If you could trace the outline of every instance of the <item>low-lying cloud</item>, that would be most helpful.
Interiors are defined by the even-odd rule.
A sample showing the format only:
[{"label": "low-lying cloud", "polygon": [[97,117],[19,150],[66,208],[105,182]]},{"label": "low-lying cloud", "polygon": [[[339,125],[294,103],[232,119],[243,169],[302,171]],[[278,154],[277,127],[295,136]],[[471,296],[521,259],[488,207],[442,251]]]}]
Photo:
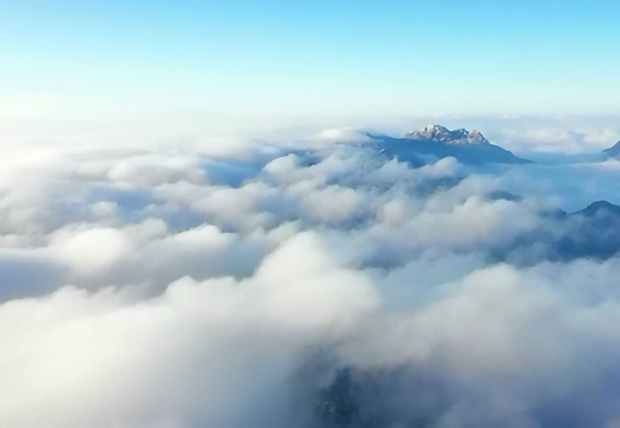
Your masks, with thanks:
[{"label": "low-lying cloud", "polygon": [[[521,165],[499,168],[467,167],[448,157],[418,168],[375,151],[358,131],[340,128],[289,144],[251,144],[235,155],[184,149],[83,149],[31,146],[18,150],[3,149],[0,177],[0,374],[0,425],[18,428],[92,428],[391,427],[615,427],[620,425],[620,332],[620,295],[615,286],[620,267],[620,238],[609,238],[615,219],[605,208],[581,214],[557,213],[572,190],[568,168],[585,170],[601,181],[618,170],[609,163],[565,166]],[[556,252],[570,239],[583,244],[570,254]],[[604,254],[591,240],[607,239]],[[586,201],[591,197],[587,188],[574,198]]]}]

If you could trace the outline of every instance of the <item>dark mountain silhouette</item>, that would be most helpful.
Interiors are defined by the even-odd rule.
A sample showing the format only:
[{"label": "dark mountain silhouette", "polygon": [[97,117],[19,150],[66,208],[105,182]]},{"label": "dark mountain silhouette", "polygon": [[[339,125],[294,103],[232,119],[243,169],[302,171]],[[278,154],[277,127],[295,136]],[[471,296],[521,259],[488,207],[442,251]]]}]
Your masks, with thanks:
[{"label": "dark mountain silhouette", "polygon": [[545,213],[541,216],[546,220],[540,227],[529,233],[520,236],[506,246],[493,249],[490,255],[492,260],[499,261],[507,261],[526,265],[539,263],[543,261],[562,262],[583,258],[599,260],[606,260],[620,254],[620,207],[606,201],[597,201],[582,210],[570,213],[560,210]]},{"label": "dark mountain silhouette", "polygon": [[616,144],[611,147],[604,150],[603,149],[603,153],[604,153],[610,157],[616,158],[620,159],[620,142],[619,140]]},{"label": "dark mountain silhouette", "polygon": [[607,201],[598,201],[591,204],[584,209],[572,214],[574,215],[581,216],[589,218],[607,216],[616,216],[620,218],[620,206],[615,205]]}]

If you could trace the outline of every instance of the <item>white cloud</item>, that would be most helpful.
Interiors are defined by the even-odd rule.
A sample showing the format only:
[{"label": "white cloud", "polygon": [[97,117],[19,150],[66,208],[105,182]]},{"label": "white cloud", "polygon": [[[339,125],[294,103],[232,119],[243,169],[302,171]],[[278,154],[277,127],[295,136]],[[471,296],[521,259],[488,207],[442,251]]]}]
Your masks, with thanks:
[{"label": "white cloud", "polygon": [[318,141],[323,141],[335,143],[354,143],[367,142],[371,140],[364,131],[353,128],[330,128],[332,129],[327,129],[320,132],[317,137]]},{"label": "white cloud", "polygon": [[[354,400],[352,426],[411,426],[421,421],[435,427],[462,426],[613,426],[617,424],[620,389],[614,380],[618,377],[620,296],[614,285],[620,268],[619,258],[549,263],[540,249],[530,267],[497,263],[515,242],[551,226],[541,212],[567,197],[581,204],[596,195],[610,195],[617,170],[611,163],[500,168],[469,168],[450,157],[417,169],[403,162],[382,158],[365,145],[362,133],[348,129],[326,131],[317,137],[278,147],[250,144],[232,157],[189,146],[176,150],[167,148],[78,149],[65,146],[2,149],[4,168],[0,175],[0,375],[0,425],[19,428],[136,427],[335,427],[316,407],[325,390],[337,382],[339,371],[348,367],[353,384],[333,406]],[[539,132],[538,140],[558,144],[565,134]],[[500,190],[510,190],[524,198],[491,197]]]},{"label": "white cloud", "polygon": [[80,274],[89,275],[97,275],[124,259],[130,256],[132,252],[132,244],[123,233],[115,229],[94,228],[89,230],[65,233],[61,231],[54,236],[51,250],[61,261]]},{"label": "white cloud", "polygon": [[[215,279],[200,283],[186,278],[172,284],[161,297],[137,302],[109,288],[91,296],[73,288],[63,288],[48,298],[13,301],[0,305],[0,325],[9,331],[0,354],[0,367],[5,376],[2,395],[9,398],[1,404],[0,417],[4,423],[16,427],[40,426],[61,427],[79,426],[106,427],[120,425],[144,426],[169,421],[183,427],[203,423],[219,426],[269,426],[287,416],[287,385],[311,349],[337,341],[351,330],[362,315],[376,306],[377,297],[368,281],[360,273],[344,270],[327,258],[317,238],[311,235],[302,235],[288,242],[266,260],[253,279],[236,282],[230,279]],[[254,406],[265,398],[265,391],[272,393],[263,410]]]}]

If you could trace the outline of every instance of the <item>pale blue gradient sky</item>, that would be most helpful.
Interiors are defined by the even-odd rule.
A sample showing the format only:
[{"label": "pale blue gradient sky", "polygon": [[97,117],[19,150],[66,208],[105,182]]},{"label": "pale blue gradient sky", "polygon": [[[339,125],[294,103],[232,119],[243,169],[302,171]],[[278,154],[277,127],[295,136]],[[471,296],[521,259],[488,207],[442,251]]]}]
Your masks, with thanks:
[{"label": "pale blue gradient sky", "polygon": [[363,116],[463,114],[476,115],[549,114],[620,114],[620,33],[617,26],[620,16],[620,3],[616,0],[516,0],[512,1],[452,0],[394,1],[340,0],[293,1],[289,0],[176,1],[86,0],[1,0],[0,9],[0,121],[86,118],[175,113],[187,111],[243,117],[276,117],[305,116],[329,118]]}]

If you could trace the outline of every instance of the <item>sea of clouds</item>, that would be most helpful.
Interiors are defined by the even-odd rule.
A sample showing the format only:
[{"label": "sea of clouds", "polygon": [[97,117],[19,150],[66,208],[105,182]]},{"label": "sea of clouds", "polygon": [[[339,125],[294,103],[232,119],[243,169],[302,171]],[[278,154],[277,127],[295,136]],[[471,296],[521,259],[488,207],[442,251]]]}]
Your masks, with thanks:
[{"label": "sea of clouds", "polygon": [[[417,168],[372,150],[363,135],[351,130],[330,130],[293,143],[254,143],[183,148],[106,148],[27,144],[0,149],[0,426],[15,428],[298,428],[620,427],[620,258],[579,253],[560,257],[554,251],[557,240],[583,227],[577,219],[559,223],[550,213],[558,209],[580,209],[600,198],[614,201],[620,170],[616,161],[471,169],[448,157]],[[543,230],[546,238],[542,244],[535,238]]]}]

